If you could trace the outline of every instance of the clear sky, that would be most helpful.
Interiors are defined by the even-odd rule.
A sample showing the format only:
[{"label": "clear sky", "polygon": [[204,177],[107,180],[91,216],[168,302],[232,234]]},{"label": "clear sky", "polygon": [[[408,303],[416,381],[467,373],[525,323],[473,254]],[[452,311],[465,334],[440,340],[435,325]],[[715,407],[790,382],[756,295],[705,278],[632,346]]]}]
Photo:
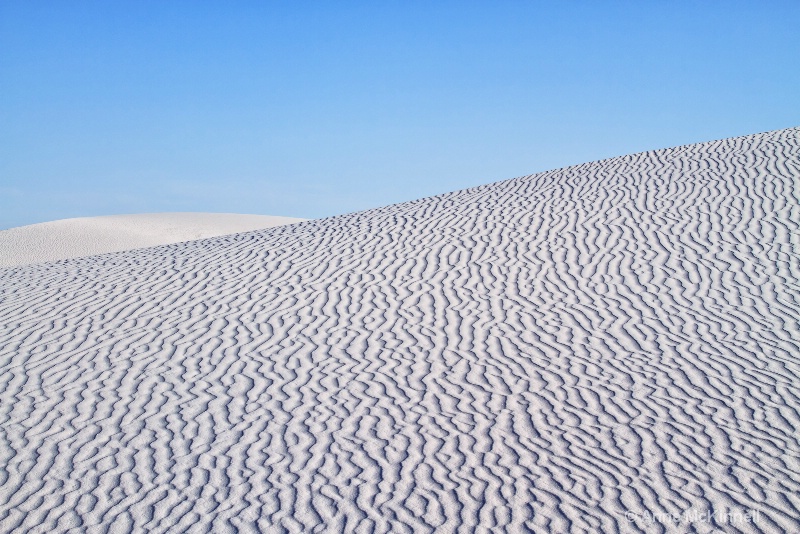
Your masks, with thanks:
[{"label": "clear sky", "polygon": [[800,1],[765,1],[464,1],[283,1],[62,1],[0,0],[0,228],[68,217],[160,211],[205,211],[255,213],[315,218],[379,206],[555,168],[623,154],[800,125]]}]

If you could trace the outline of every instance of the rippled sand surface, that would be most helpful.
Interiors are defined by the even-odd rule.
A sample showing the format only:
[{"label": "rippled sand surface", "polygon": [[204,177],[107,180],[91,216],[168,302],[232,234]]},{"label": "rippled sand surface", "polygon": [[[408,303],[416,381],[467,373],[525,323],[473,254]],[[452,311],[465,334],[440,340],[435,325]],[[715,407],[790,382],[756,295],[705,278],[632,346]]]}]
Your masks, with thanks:
[{"label": "rippled sand surface", "polygon": [[227,236],[0,270],[0,531],[7,532],[500,532],[800,532],[800,128],[613,158],[358,213]]}]

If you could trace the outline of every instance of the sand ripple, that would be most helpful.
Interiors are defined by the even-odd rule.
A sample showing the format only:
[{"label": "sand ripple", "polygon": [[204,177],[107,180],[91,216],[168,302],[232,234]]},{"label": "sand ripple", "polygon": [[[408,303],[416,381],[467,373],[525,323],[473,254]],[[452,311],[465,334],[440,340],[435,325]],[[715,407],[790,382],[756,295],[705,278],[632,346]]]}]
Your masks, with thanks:
[{"label": "sand ripple", "polygon": [[800,531],[800,128],[625,156],[364,212],[236,235],[17,268],[0,269],[0,532],[256,532],[619,532],[775,532]]}]

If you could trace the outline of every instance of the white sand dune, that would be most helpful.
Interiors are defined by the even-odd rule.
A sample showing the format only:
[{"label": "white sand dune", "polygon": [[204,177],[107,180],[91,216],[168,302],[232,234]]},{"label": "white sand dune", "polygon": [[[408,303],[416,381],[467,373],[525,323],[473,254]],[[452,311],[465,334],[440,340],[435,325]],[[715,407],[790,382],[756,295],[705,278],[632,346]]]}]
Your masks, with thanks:
[{"label": "white sand dune", "polygon": [[490,532],[799,532],[800,521],[800,128],[613,158],[354,214],[227,236],[51,263],[0,269],[0,531],[6,532]]},{"label": "white sand dune", "polygon": [[300,222],[305,219],[256,215],[216,213],[186,213],[156,213],[106,216],[66,219],[24,226],[0,231],[0,267],[24,265],[147,247],[272,227]]}]

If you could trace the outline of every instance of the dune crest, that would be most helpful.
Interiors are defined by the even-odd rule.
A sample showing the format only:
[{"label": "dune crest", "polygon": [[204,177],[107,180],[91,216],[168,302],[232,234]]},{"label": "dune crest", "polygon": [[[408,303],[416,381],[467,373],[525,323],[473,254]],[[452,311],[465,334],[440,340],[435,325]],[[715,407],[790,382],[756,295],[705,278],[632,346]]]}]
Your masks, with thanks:
[{"label": "dune crest", "polygon": [[453,532],[459,529],[501,532],[772,532],[800,530],[800,251],[800,129],[796,128],[613,158],[363,212],[222,237],[0,270],[0,532],[124,531],[151,532]]},{"label": "dune crest", "polygon": [[104,216],[66,219],[18,227],[0,231],[0,267],[15,266],[74,258],[173,243],[271,227],[299,222],[305,219],[257,215],[215,213],[175,212]]}]

